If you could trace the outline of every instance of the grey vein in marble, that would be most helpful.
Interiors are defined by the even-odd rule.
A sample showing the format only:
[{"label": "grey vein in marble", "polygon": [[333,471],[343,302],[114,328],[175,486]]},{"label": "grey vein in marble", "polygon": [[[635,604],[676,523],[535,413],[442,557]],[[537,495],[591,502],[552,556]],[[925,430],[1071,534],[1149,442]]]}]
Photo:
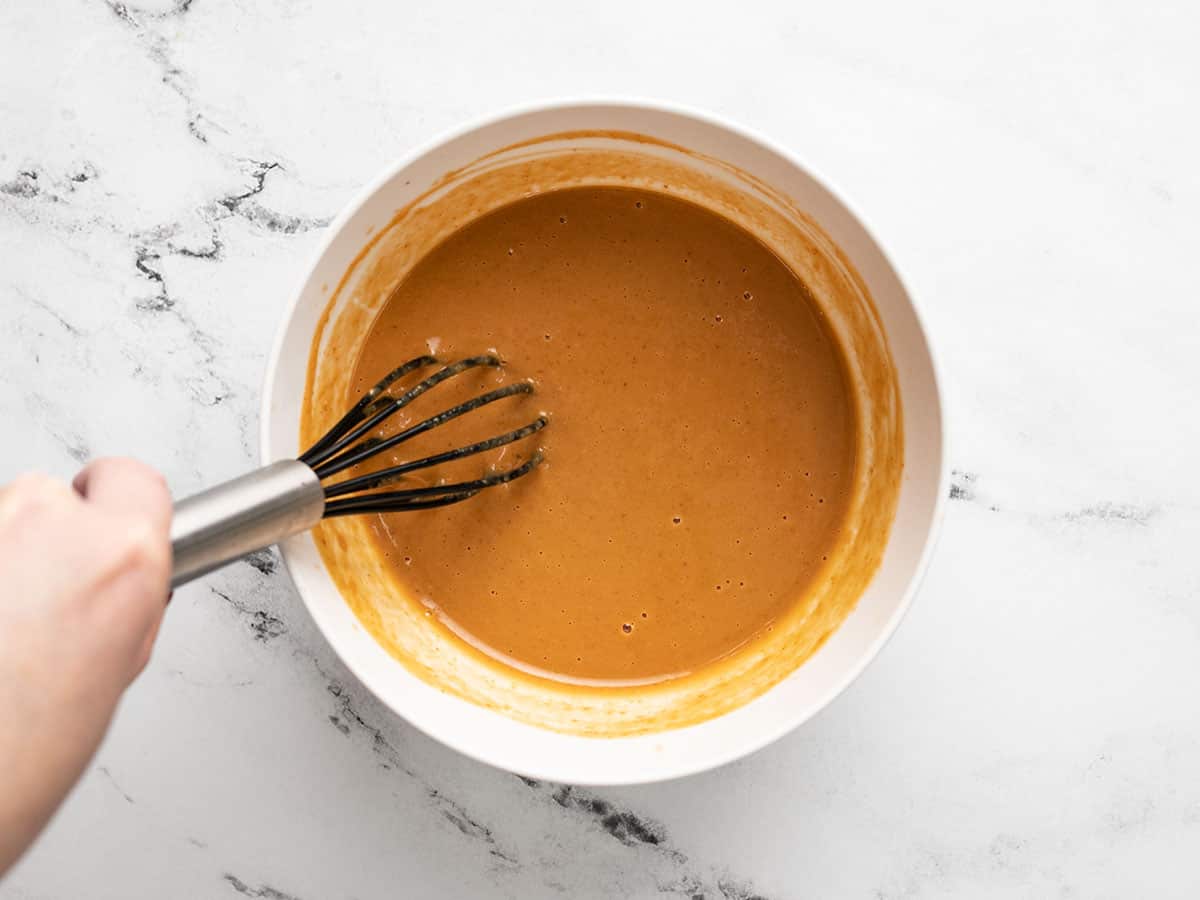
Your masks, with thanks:
[{"label": "grey vein in marble", "polygon": [[234,892],[243,896],[253,898],[261,898],[261,900],[301,900],[295,895],[281,891],[268,885],[261,885],[257,887],[252,887],[233,875],[227,873],[222,877]]},{"label": "grey vein in marble", "polygon": [[474,819],[464,806],[430,783],[406,763],[398,750],[383,734],[379,728],[368,723],[357,711],[349,693],[340,681],[333,678],[314,660],[317,670],[326,681],[326,691],[335,699],[336,713],[327,718],[342,733],[349,737],[352,729],[369,738],[371,750],[381,758],[380,765],[387,769],[393,769],[418,782],[434,808],[464,836],[469,839],[482,842],[491,856],[506,864],[516,864],[517,860],[511,852],[503,847],[490,828]]},{"label": "grey vein in marble", "polygon": [[263,609],[252,608],[248,603],[218,589],[210,586],[211,592],[247,619],[249,627],[256,640],[265,643],[285,635],[288,630],[283,620],[279,617]]},{"label": "grey vein in marble", "polygon": [[[1056,521],[1072,524],[1096,523],[1118,525],[1146,526],[1163,512],[1161,506],[1123,502],[1114,502],[1105,500],[1083,506],[1079,508],[1055,513],[1023,513],[1029,520]],[[982,500],[977,490],[978,473],[953,469],[949,496],[951,500],[976,504],[992,512],[1012,509]]]},{"label": "grey vein in marble", "polygon": [[[660,894],[685,897],[694,900],[723,897],[734,900],[766,900],[745,882],[725,875],[713,875],[694,870],[685,853],[672,846],[664,826],[628,809],[623,809],[593,791],[574,786],[546,783],[520,776],[511,776],[545,801],[550,802],[626,848],[652,853],[666,864],[665,871],[659,873],[657,889]],[[378,727],[367,722],[358,711],[349,692],[342,682],[332,677],[317,663],[317,669],[326,680],[328,693],[336,700],[336,713],[328,719],[344,735],[360,734],[368,739],[371,750],[383,760],[380,765],[421,783],[428,798],[446,820],[452,823],[463,836],[484,844],[490,856],[509,866],[519,869],[525,864],[514,848],[504,847],[492,828],[473,817],[462,803],[450,798],[407,764],[397,747],[389,741]]]},{"label": "grey vein in marble", "polygon": [[102,765],[96,767],[96,771],[103,775],[113,788],[125,802],[131,805],[135,803],[134,799],[119,785],[108,768]]}]

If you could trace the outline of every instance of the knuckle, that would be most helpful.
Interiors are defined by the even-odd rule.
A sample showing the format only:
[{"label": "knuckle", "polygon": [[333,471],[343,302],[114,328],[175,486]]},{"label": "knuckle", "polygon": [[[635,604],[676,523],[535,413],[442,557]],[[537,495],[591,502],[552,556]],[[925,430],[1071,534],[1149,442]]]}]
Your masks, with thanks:
[{"label": "knuckle", "polygon": [[144,477],[147,484],[153,488],[159,494],[161,498],[170,498],[169,486],[166,478],[164,474],[158,470],[149,466],[144,466]]},{"label": "knuckle", "polygon": [[164,475],[152,466],[139,460],[128,457],[109,457],[98,461],[95,465],[102,469],[106,477],[114,477],[122,481],[139,483],[158,490],[163,494],[167,495],[167,483]]},{"label": "knuckle", "polygon": [[148,572],[157,575],[160,571],[165,571],[169,554],[165,538],[150,525],[139,519],[125,519],[121,524],[120,547],[121,560],[124,567]]},{"label": "knuckle", "polygon": [[98,472],[102,472],[107,475],[127,475],[136,476],[144,469],[148,467],[136,460],[128,457],[103,457],[92,462],[90,468]]}]

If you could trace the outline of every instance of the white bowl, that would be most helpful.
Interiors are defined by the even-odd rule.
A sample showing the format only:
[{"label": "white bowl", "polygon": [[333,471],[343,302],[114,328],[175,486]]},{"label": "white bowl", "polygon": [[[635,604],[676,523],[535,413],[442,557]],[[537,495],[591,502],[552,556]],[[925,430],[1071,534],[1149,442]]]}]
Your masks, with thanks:
[{"label": "white bowl", "polygon": [[885,332],[899,380],[904,430],[905,467],[896,515],[882,563],[854,611],[813,657],[756,699],[721,716],[689,727],[630,737],[582,737],[533,727],[439,690],[414,676],[373,639],[343,600],[308,533],[283,542],[283,559],[312,618],[344,663],[385,704],[426,733],[471,757],[531,777],[582,784],[629,784],[667,779],[705,770],[749,754],[805,722],[843,691],[877,654],[906,611],[932,551],[947,492],[943,412],[936,364],[918,311],[897,271],[858,213],[790,154],[757,136],[714,117],[654,103],[566,102],[540,105],[500,114],[438,139],[399,160],[355,198],[330,227],[314,263],[291,301],[268,363],[261,416],[261,454],[263,463],[296,455],[310,344],[329,295],[373,231],[444,174],[501,148],[550,134],[594,130],[637,132],[724,161],[786,195],[818,223],[852,263],[870,291]]}]

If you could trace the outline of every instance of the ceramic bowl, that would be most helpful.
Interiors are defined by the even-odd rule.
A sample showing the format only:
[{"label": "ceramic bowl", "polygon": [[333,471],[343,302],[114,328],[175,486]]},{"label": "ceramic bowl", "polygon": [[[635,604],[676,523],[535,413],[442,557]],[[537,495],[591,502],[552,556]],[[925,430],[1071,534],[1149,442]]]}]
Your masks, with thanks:
[{"label": "ceramic bowl", "polygon": [[440,690],[417,678],[387,653],[360,624],[337,590],[309,534],[289,538],[281,551],[295,585],[318,628],[350,670],[392,710],[426,733],[471,757],[530,777],[582,784],[626,784],[667,779],[701,771],[749,754],[804,723],[841,693],[875,657],[905,614],[930,556],[947,492],[943,409],[936,364],[918,309],[892,261],[857,212],[794,154],[719,118],[658,104],[623,102],[557,102],[506,112],[446,135],[398,160],[351,202],[329,229],[312,265],[291,299],[268,364],[261,415],[261,455],[264,463],[296,455],[310,346],[332,284],[337,284],[372,232],[385,226],[397,211],[447,174],[499,149],[553,134],[602,130],[643,134],[727,163],[786,196],[820,225],[858,272],[873,298],[898,377],[903,415],[905,466],[895,519],[881,565],[851,615],[811,658],[754,700],[701,724],[632,737],[596,738],[577,736],[524,724]]}]

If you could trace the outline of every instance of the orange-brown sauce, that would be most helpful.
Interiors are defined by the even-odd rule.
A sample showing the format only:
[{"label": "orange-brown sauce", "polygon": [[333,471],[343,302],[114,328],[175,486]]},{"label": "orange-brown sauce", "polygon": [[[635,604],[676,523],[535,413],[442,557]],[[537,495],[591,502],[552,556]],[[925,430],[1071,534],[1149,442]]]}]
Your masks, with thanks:
[{"label": "orange-brown sauce", "polygon": [[[478,372],[437,388],[410,410],[413,421],[507,378],[532,377],[539,393],[465,417],[420,439],[394,458],[412,458],[509,430],[545,409],[553,421],[536,439],[547,461],[526,478],[451,507],[375,517],[371,532],[405,593],[453,632],[492,657],[555,680],[611,683],[655,681],[694,671],[760,635],[806,596],[843,528],[854,471],[856,422],[842,357],[803,284],[771,251],[742,229],[708,210],[661,194],[608,186],[562,190],[524,199],[484,216],[450,236],[416,265],[383,307],[355,365],[354,381],[361,391],[431,342],[446,361],[494,347],[510,362],[503,373]],[[510,466],[534,448],[528,444],[429,475],[472,478],[488,463]]]}]

